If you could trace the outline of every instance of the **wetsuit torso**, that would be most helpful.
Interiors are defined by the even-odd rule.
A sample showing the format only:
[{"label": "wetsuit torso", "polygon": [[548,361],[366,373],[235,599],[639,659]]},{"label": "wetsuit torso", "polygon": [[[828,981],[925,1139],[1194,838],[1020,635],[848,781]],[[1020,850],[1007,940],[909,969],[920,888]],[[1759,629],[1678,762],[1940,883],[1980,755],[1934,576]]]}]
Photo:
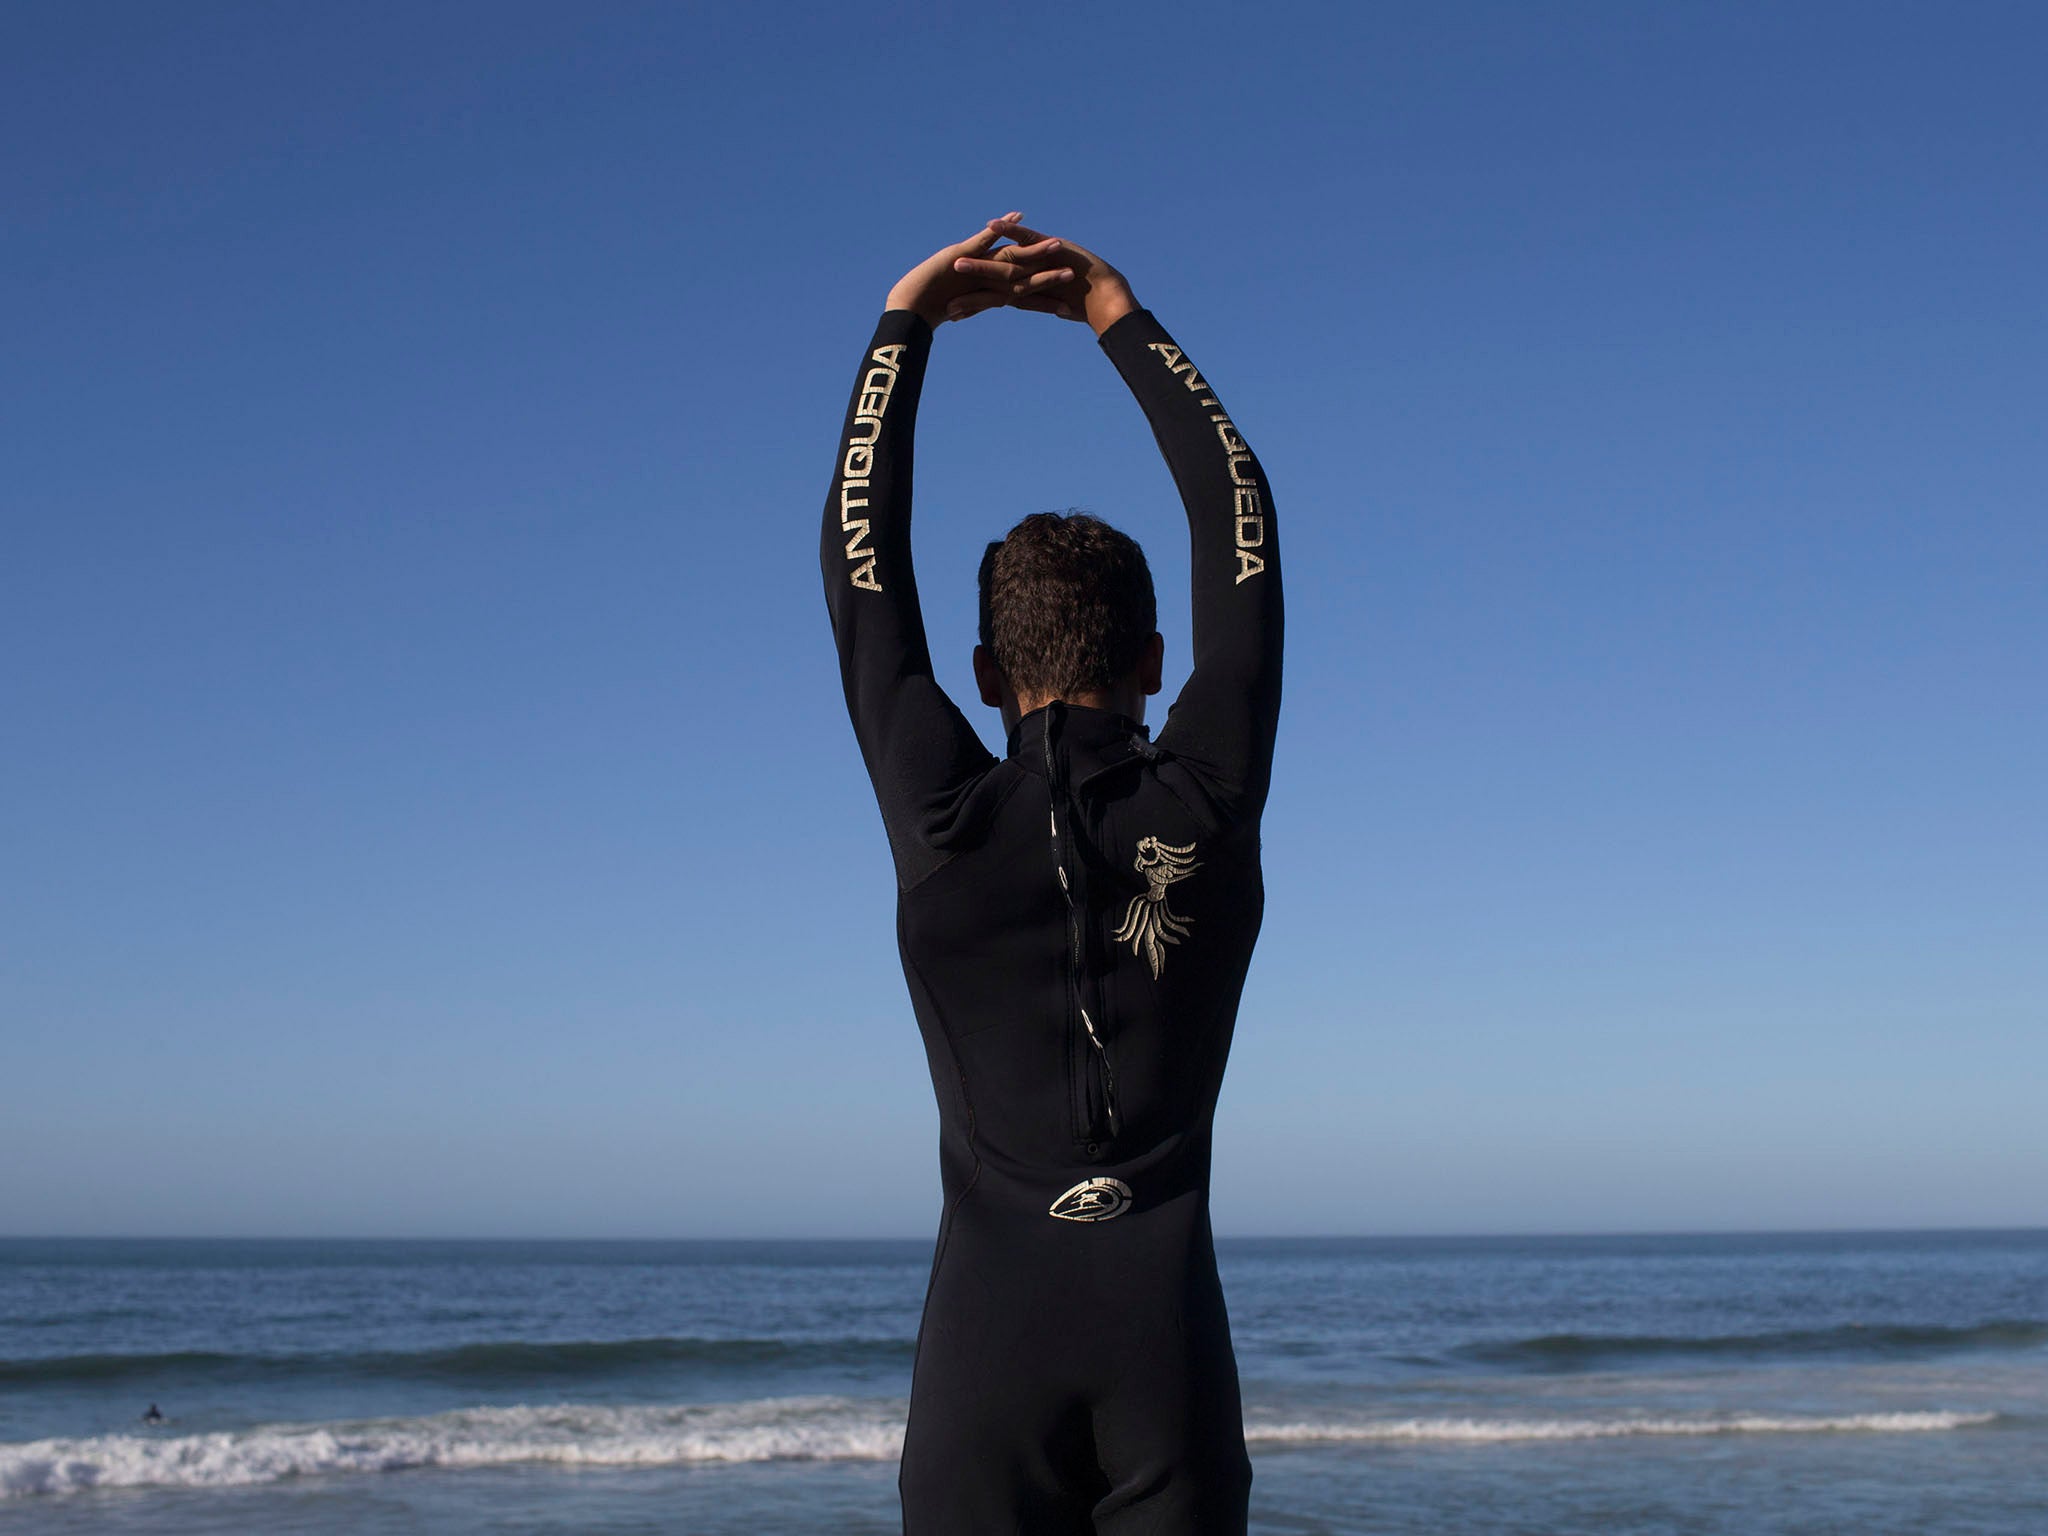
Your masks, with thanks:
[{"label": "wetsuit torso", "polygon": [[1282,614],[1276,536],[1266,478],[1207,382],[1144,309],[1109,326],[1099,341],[1143,407],[1180,491],[1191,527],[1195,666],[1156,741],[1122,715],[1058,702],[1023,717],[996,759],[934,680],[912,571],[910,521],[914,421],[932,331],[914,313],[884,313],[857,376],[824,520],[821,561],[850,713],[895,857],[900,952],[938,1100],[945,1207],[919,1340],[900,1482],[908,1535],[1243,1532],[1249,1483],[1237,1381],[1207,1215],[1212,1117],[1263,902],[1258,841],[1280,695]]}]

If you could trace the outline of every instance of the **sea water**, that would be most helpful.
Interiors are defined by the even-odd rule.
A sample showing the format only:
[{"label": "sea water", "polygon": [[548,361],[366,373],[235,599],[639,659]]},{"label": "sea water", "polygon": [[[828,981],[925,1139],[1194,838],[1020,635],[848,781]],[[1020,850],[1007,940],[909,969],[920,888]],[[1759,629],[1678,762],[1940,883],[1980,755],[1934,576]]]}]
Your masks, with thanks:
[{"label": "sea water", "polygon": [[[897,1530],[896,1471],[928,1242],[320,1242],[0,1240],[0,1528],[12,1532],[344,1532],[835,1533]],[[1219,1243],[1255,1469],[1252,1529],[1263,1533],[1598,1533],[2048,1536],[2048,1231],[1604,1238],[1235,1240]]]}]

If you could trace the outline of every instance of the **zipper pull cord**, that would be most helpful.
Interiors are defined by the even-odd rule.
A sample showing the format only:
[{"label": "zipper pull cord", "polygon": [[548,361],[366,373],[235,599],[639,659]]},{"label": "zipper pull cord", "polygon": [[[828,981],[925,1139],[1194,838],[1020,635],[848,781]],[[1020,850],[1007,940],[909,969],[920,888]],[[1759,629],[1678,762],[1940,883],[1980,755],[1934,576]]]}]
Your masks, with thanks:
[{"label": "zipper pull cord", "polygon": [[1112,1060],[1106,1044],[1098,1033],[1084,1005],[1080,1014],[1088,1035],[1100,1058],[1105,1080],[1105,1109],[1107,1126],[1111,1137],[1118,1135],[1120,1130],[1116,1093],[1116,1079]]}]

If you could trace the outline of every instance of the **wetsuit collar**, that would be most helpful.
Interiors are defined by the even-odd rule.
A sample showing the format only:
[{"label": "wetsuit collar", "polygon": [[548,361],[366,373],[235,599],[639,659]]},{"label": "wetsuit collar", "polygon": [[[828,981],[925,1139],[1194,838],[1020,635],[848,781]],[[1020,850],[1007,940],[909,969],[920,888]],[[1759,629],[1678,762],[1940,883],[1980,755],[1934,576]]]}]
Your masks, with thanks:
[{"label": "wetsuit collar", "polygon": [[1152,758],[1158,750],[1151,745],[1148,728],[1120,712],[1055,701],[1020,718],[1007,740],[1007,757],[1030,771],[1044,774],[1047,730],[1053,731],[1056,747],[1073,762],[1072,781],[1081,782],[1102,768],[1116,766],[1133,758]]}]

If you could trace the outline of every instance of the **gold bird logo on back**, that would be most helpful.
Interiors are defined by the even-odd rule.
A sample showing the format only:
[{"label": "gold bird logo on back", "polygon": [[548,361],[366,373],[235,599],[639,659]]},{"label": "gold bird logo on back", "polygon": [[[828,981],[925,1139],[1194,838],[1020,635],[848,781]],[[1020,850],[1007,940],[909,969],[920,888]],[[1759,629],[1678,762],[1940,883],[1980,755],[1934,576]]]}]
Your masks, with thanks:
[{"label": "gold bird logo on back", "polygon": [[1148,962],[1155,981],[1162,974],[1165,946],[1176,944],[1188,933],[1192,920],[1172,912],[1167,899],[1168,887],[1201,867],[1194,857],[1196,845],[1171,846],[1150,835],[1139,840],[1133,866],[1147,880],[1148,890],[1132,899],[1115,941],[1131,943],[1134,955],[1142,955]]}]

